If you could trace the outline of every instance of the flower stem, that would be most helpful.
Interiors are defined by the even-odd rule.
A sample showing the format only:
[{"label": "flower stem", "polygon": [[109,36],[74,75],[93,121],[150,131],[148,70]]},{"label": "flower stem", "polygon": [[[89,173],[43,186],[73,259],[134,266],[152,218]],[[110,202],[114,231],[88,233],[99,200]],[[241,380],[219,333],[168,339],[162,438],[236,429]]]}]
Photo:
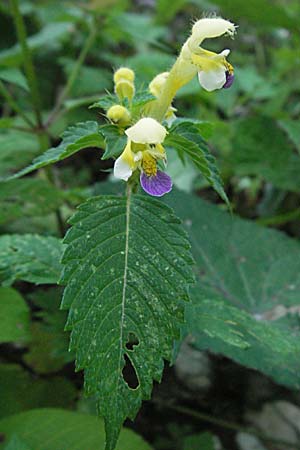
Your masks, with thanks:
[{"label": "flower stem", "polygon": [[197,71],[196,70],[191,63],[183,58],[182,54],[181,52],[170,71],[159,98],[151,103],[149,111],[149,115],[160,122],[164,119],[165,115],[173,100],[176,94],[179,89],[190,81],[195,75]]},{"label": "flower stem", "polygon": [[38,127],[42,128],[41,108],[41,104],[40,99],[37,80],[31,54],[27,41],[27,36],[24,22],[20,11],[19,4],[19,0],[10,0],[12,13],[13,15],[16,30],[19,43],[21,47],[23,56],[23,63],[26,76],[30,90],[31,98],[32,105],[34,110]]},{"label": "flower stem", "polygon": [[[54,174],[53,169],[51,166],[47,166],[39,170],[40,175],[48,180],[48,182],[57,187],[57,183]],[[61,212],[60,208],[55,209],[55,214],[57,225],[57,231],[62,238],[65,234],[65,230],[66,231],[63,218]],[[44,133],[40,133],[38,136],[40,147],[41,152],[42,152],[49,148],[51,145],[49,137],[45,131]]]}]

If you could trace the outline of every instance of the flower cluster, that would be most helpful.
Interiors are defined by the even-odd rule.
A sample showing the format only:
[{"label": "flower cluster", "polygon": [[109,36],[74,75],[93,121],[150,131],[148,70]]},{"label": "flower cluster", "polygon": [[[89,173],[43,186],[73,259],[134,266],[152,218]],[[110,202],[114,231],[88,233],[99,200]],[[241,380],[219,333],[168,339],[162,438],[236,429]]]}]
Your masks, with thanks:
[{"label": "flower cluster", "polygon": [[234,24],[221,18],[204,18],[197,21],[192,28],[192,33],[183,46],[179,56],[170,72],[164,72],[157,75],[149,85],[149,90],[156,99],[150,102],[148,109],[141,109],[138,122],[132,124],[132,118],[130,106],[135,94],[135,88],[134,83],[135,75],[133,71],[125,67],[118,69],[114,74],[115,92],[121,104],[112,106],[107,112],[107,116],[110,121],[121,128],[127,137],[127,143],[122,153],[116,160],[114,166],[114,177],[127,181],[137,178],[132,176],[138,172],[141,185],[145,192],[153,196],[161,196],[169,192],[173,188],[171,179],[161,168],[165,167],[167,161],[166,152],[162,144],[167,134],[167,129],[159,122],[165,122],[169,127],[176,118],[175,113],[176,109],[171,104],[178,89],[188,82],[197,74],[201,86],[208,91],[212,91],[223,88],[229,88],[234,80],[234,71],[232,66],[227,60],[230,50],[226,49],[218,54],[201,47],[202,42],[208,38],[214,38],[224,35],[234,36],[236,28]]},{"label": "flower cluster", "polygon": [[128,138],[126,147],[123,152],[115,162],[114,169],[114,177],[127,181],[137,169],[140,171],[140,183],[145,192],[153,196],[161,196],[169,192],[172,188],[172,182],[170,177],[165,173],[157,168],[158,161],[166,162],[166,153],[162,144],[168,131],[161,124],[154,119],[150,118],[142,118],[136,124],[125,131]]}]

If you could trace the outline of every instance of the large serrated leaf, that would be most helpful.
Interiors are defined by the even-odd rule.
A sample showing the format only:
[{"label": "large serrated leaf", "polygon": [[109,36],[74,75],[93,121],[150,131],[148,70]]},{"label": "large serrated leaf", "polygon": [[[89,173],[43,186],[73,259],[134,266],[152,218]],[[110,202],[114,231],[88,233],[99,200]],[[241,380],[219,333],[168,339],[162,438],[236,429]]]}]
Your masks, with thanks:
[{"label": "large serrated leaf", "polygon": [[67,158],[80,150],[90,147],[94,147],[103,148],[103,140],[99,132],[99,127],[97,122],[93,121],[88,121],[87,122],[83,122],[70,127],[64,132],[62,137],[63,139],[58,147],[51,148],[44,153],[33,160],[32,164],[26,167],[9,178],[11,179],[17,178],[43,167]]},{"label": "large serrated leaf", "polygon": [[186,154],[192,161],[198,169],[224,201],[229,205],[229,201],[223,187],[221,178],[213,156],[210,152],[208,147],[205,141],[200,134],[201,124],[193,123],[189,121],[182,121],[178,124],[176,124],[171,128],[170,132],[165,141],[165,145],[173,147],[178,150],[180,155]]},{"label": "large serrated leaf", "polygon": [[[126,417],[134,418],[143,400],[150,397],[153,380],[160,381],[163,368],[163,359],[170,360],[172,355],[173,340],[179,338],[179,326],[184,316],[184,301],[188,300],[187,285],[193,281],[192,260],[186,235],[171,209],[156,200],[137,195],[127,197],[103,196],[93,198],[82,205],[71,220],[72,227],[68,232],[64,241],[67,247],[63,257],[64,271],[61,282],[67,284],[61,306],[70,310],[66,329],[72,329],[71,348],[76,350],[77,370],[85,368],[85,386],[87,394],[96,394],[100,414],[105,418],[107,438],[106,450],[111,450],[115,448],[120,428]],[[137,388],[130,388],[123,376],[125,357],[128,365],[134,370],[137,381]]]},{"label": "large serrated leaf", "polygon": [[2,235],[0,238],[0,282],[6,286],[11,284],[16,280],[22,280],[38,284],[47,284],[56,283],[60,276],[61,270],[60,260],[63,247],[60,239],[53,237],[45,237],[33,234],[17,235]]},{"label": "large serrated leaf", "polygon": [[300,388],[300,362],[299,358],[300,350],[299,333],[294,335],[288,328],[265,320],[258,320],[250,314],[243,310],[230,305],[220,296],[204,295],[200,286],[192,296],[195,304],[187,309],[187,315],[188,330],[193,336],[192,342],[197,348],[223,354],[242,364],[247,367],[255,368],[271,376],[279,383],[295,388]]},{"label": "large serrated leaf", "polygon": [[[253,117],[240,119],[232,123],[233,128],[232,149],[227,161],[234,173],[241,176],[249,175],[253,175],[261,177],[275,186],[287,190],[299,192],[300,182],[300,156],[294,151],[294,147],[290,142],[284,132],[275,121],[268,117],[255,115],[257,116]],[[287,121],[284,128],[284,122],[280,126],[285,129],[287,133],[291,133],[291,125],[288,130]],[[293,126],[293,138],[296,130]]]},{"label": "large serrated leaf", "polygon": [[188,230],[191,241],[193,254],[196,262],[199,282],[191,292],[192,303],[187,306],[187,322],[188,330],[196,339],[197,346],[223,354],[246,366],[259,370],[274,378],[278,382],[296,388],[300,386],[300,351],[299,336],[300,332],[299,319],[296,327],[291,327],[288,320],[284,323],[279,319],[293,315],[297,320],[299,311],[300,259],[300,246],[299,242],[277,231],[264,228],[253,223],[221,211],[219,207],[192,196],[177,192],[167,197],[169,205],[175,208]]}]

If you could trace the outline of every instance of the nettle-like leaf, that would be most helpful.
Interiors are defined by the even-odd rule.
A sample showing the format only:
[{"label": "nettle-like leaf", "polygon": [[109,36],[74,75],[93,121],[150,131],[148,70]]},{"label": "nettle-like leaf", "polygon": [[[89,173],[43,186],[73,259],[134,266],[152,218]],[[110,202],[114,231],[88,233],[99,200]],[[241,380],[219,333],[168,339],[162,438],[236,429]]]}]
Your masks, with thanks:
[{"label": "nettle-like leaf", "polygon": [[[252,222],[238,218],[222,211],[218,206],[210,204],[196,197],[177,192],[167,196],[167,203],[175,208],[188,230],[196,263],[199,283],[191,290],[192,302],[187,305],[186,321],[187,331],[193,336],[195,345],[201,349],[206,349],[223,354],[246,366],[259,370],[274,378],[278,382],[296,388],[300,387],[299,298],[300,274],[300,243],[278,231],[264,228]],[[287,320],[292,315],[297,321],[296,326],[291,326],[291,321]]]},{"label": "nettle-like leaf", "polygon": [[291,122],[281,122],[279,127],[277,123],[269,117],[261,116],[239,119],[232,123],[233,134],[232,139],[232,150],[226,161],[237,176],[253,175],[261,177],[275,186],[285,190],[290,190],[295,192],[299,192],[300,182],[300,157],[294,150],[294,146],[287,137],[287,132],[291,139],[297,139],[296,128]]},{"label": "nettle-like leaf", "polygon": [[218,169],[216,165],[214,156],[210,152],[208,147],[201,135],[201,128],[202,124],[192,123],[189,121],[180,121],[180,122],[171,127],[169,134],[164,142],[166,146],[174,147],[179,153],[180,157],[188,156],[205,178],[225,202],[229,205],[229,201],[223,187],[222,181]]},{"label": "nettle-like leaf", "polygon": [[54,237],[45,237],[33,234],[26,234],[22,235],[13,234],[9,235],[2,235],[0,238],[0,282],[7,287],[17,280],[21,280],[39,284],[47,284],[56,283],[60,276],[61,270],[60,260],[63,248],[61,240]]},{"label": "nettle-like leaf", "polygon": [[33,171],[59,161],[65,159],[83,149],[90,147],[95,147],[102,148],[104,143],[101,135],[99,132],[99,126],[97,122],[93,121],[89,121],[85,122],[82,122],[68,128],[62,135],[62,141],[58,147],[51,148],[41,155],[34,159],[30,165],[10,177],[12,179],[20,177]]},{"label": "nettle-like leaf", "polygon": [[89,106],[90,109],[99,108],[104,109],[106,112],[112,105],[122,104],[129,109],[133,109],[133,110],[137,108],[145,105],[151,101],[155,100],[155,97],[147,90],[141,90],[143,91],[138,91],[130,102],[126,98],[122,101],[114,94],[109,93],[109,94],[102,96],[95,102]]},{"label": "nettle-like leaf", "polygon": [[106,111],[112,106],[120,103],[116,95],[112,94],[109,93],[109,94],[101,96],[98,100],[89,106],[89,109],[100,108],[105,110]]},{"label": "nettle-like leaf", "polygon": [[[143,91],[138,91],[133,98],[132,102],[129,104],[128,102],[128,107],[132,108],[134,110],[143,106],[152,101],[156,100],[156,98],[152,93],[147,90],[141,90]],[[127,102],[129,101],[126,98]]]},{"label": "nettle-like leaf", "polygon": [[[187,286],[193,282],[192,263],[187,236],[171,209],[156,200],[138,195],[131,195],[127,197],[105,196],[94,197],[80,206],[78,211],[70,220],[72,227],[68,232],[64,241],[67,246],[63,258],[64,270],[61,283],[67,285],[63,298],[62,307],[70,309],[66,328],[72,330],[70,347],[76,351],[76,370],[85,369],[85,386],[87,394],[95,394],[98,401],[99,412],[105,419],[107,437],[106,450],[114,449],[117,441],[120,428],[126,417],[134,418],[143,400],[150,397],[153,380],[160,381],[163,368],[163,359],[171,360],[174,339],[178,339],[180,335],[179,329],[184,315],[184,301],[188,301]],[[134,372],[134,388],[123,376],[125,365]]]},{"label": "nettle-like leaf", "polygon": [[298,390],[300,386],[300,379],[299,375],[300,367],[299,356],[300,352],[299,331],[299,321],[298,325],[298,332],[294,333],[287,327],[273,321],[259,320],[244,310],[231,305],[219,295],[205,294],[200,286],[192,293],[193,305],[187,309],[186,317],[188,330],[192,337],[192,342],[197,348],[223,354],[247,367],[257,369],[269,375],[279,383],[284,384]]},{"label": "nettle-like leaf", "polygon": [[120,155],[124,149],[127,141],[127,137],[122,129],[121,131],[117,125],[107,124],[100,127],[100,132],[103,136],[105,140],[105,151],[102,157],[103,160],[116,157]]}]

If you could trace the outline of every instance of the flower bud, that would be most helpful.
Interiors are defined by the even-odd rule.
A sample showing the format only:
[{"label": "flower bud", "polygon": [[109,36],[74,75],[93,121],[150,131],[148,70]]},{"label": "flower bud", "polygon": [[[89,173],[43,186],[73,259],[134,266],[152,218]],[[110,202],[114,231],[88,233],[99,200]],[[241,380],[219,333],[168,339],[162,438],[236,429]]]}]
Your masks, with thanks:
[{"label": "flower bud", "polygon": [[112,105],[107,112],[107,118],[112,122],[118,125],[122,126],[126,126],[130,123],[131,117],[130,113],[126,107],[119,105]]},{"label": "flower bud", "polygon": [[149,87],[150,92],[156,97],[158,98],[165,83],[169,74],[169,72],[164,72],[159,74],[150,82]]},{"label": "flower bud", "polygon": [[115,84],[121,81],[121,80],[125,80],[133,83],[135,78],[135,74],[133,70],[130,69],[125,67],[120,67],[114,74],[114,80]]},{"label": "flower bud", "polygon": [[133,97],[135,92],[135,88],[133,82],[128,81],[124,79],[119,80],[115,85],[115,92],[120,100],[122,100],[126,98],[130,100],[132,100]]}]

